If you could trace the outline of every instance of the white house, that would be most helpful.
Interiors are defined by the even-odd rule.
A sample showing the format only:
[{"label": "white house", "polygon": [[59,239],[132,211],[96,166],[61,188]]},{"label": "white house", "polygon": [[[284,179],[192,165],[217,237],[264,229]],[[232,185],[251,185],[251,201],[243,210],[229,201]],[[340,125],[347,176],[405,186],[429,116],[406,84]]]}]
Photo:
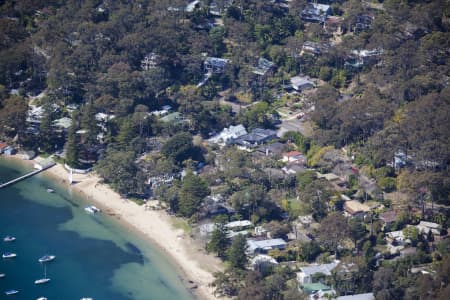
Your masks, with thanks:
[{"label": "white house", "polygon": [[370,207],[362,203],[357,200],[352,200],[344,202],[344,215],[348,216],[349,217],[361,218],[365,216],[369,211],[370,213]]},{"label": "white house", "polygon": [[259,254],[261,255],[257,255],[250,260],[250,265],[253,270],[259,270],[262,268],[267,268],[278,264],[278,262],[273,258],[271,256],[265,255]]},{"label": "white house", "polygon": [[240,221],[236,221],[230,222],[226,224],[225,225],[226,228],[230,230],[237,229],[235,228],[239,228],[243,229],[248,228],[253,226],[252,222],[248,220],[242,220]]},{"label": "white house", "polygon": [[247,132],[245,128],[242,124],[241,124],[234,126],[232,125],[228,128],[224,128],[219,134],[213,137],[208,140],[209,143],[218,144],[221,146],[225,146],[228,142],[239,137],[247,134]]},{"label": "white house", "polygon": [[399,243],[403,243],[405,238],[404,237],[403,231],[400,230],[398,231],[387,232],[386,235],[386,239],[391,243],[395,242]]},{"label": "white house", "polygon": [[213,57],[207,57],[204,62],[204,66],[205,72],[218,74],[223,73],[226,67],[230,60],[226,59]]},{"label": "white house", "polygon": [[265,253],[271,250],[277,249],[281,250],[285,248],[287,244],[284,240],[280,238],[275,238],[277,239],[258,240],[254,240],[248,239],[247,242],[247,247],[248,245],[247,254]]},{"label": "white house", "polygon": [[301,13],[300,15],[302,19],[303,20],[309,22],[315,22],[322,23],[326,20],[327,16],[331,14],[331,9],[329,5],[317,3],[309,3],[306,7]]},{"label": "white house", "polygon": [[429,231],[431,231],[433,235],[440,235],[442,227],[442,226],[436,223],[424,221],[420,221],[420,222],[416,227],[419,231],[420,233],[424,234],[428,234]]},{"label": "white house", "polygon": [[315,87],[315,86],[314,82],[313,82],[306,77],[302,76],[295,76],[290,79],[290,82],[293,89],[297,91],[302,91],[310,89]]},{"label": "white house", "polygon": [[326,275],[324,276],[329,276],[331,275],[331,271],[339,264],[339,260],[335,260],[334,262],[326,264],[320,264],[322,265],[317,264],[306,266],[300,268],[300,272],[297,273],[297,279],[298,281],[301,285],[313,283],[313,279],[312,278],[315,274],[319,274],[320,273]]},{"label": "white house", "polygon": [[304,155],[301,152],[297,151],[289,151],[291,152],[284,153],[283,156],[282,161],[285,162],[306,163],[306,159]]},{"label": "white house", "polygon": [[352,295],[342,296],[335,298],[338,300],[375,300],[374,294],[372,293],[365,293],[363,294],[358,294]]}]

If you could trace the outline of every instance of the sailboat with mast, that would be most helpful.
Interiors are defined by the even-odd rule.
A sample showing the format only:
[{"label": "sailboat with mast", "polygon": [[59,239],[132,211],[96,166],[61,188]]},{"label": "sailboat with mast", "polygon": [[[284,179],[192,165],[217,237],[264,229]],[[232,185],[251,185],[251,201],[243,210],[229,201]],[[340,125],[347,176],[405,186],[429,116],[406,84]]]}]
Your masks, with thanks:
[{"label": "sailboat with mast", "polygon": [[34,282],[36,285],[41,284],[43,284],[48,282],[52,279],[48,278],[47,279],[46,269],[46,265],[47,264],[43,263],[44,269],[44,277],[40,279],[35,280],[35,282]]}]

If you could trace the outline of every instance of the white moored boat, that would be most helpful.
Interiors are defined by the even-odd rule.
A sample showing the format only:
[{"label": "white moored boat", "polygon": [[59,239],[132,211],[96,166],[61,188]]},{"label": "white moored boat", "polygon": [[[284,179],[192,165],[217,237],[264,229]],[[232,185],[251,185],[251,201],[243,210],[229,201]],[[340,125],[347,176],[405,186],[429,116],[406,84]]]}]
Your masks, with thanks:
[{"label": "white moored boat", "polygon": [[13,236],[7,236],[3,238],[3,241],[6,242],[11,242],[16,240],[17,239]]},{"label": "white moored boat", "polygon": [[46,270],[46,266],[47,265],[43,264],[44,266],[44,277],[40,279],[35,280],[35,282],[33,282],[37,285],[38,284],[43,284],[48,282],[52,279],[48,278],[47,279]]},{"label": "white moored boat", "polygon": [[41,257],[41,259],[40,257],[38,261],[41,263],[48,262],[53,260],[57,257],[54,255],[45,255]]},{"label": "white moored boat", "polygon": [[7,290],[9,291],[5,291],[5,294],[9,296],[9,295],[13,295],[18,293],[20,291],[16,290]]},{"label": "white moored boat", "polygon": [[43,278],[41,279],[35,280],[34,284],[35,283],[36,284],[43,284],[48,282],[52,279],[48,278]]},{"label": "white moored boat", "polygon": [[49,300],[45,297],[40,297],[35,300]]},{"label": "white moored boat", "polygon": [[1,256],[4,258],[14,258],[18,255],[16,253],[12,253],[9,252],[5,253]]}]

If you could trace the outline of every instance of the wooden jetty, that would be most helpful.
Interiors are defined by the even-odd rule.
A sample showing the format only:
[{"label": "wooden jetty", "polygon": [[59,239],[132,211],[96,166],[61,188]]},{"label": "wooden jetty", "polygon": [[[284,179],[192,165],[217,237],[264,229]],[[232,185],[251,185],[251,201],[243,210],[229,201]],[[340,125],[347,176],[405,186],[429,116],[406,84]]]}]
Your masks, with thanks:
[{"label": "wooden jetty", "polygon": [[35,175],[50,168],[54,166],[55,164],[54,162],[50,162],[46,164],[37,169],[19,177],[4,183],[0,184],[0,189],[11,185],[21,181],[25,179]]}]

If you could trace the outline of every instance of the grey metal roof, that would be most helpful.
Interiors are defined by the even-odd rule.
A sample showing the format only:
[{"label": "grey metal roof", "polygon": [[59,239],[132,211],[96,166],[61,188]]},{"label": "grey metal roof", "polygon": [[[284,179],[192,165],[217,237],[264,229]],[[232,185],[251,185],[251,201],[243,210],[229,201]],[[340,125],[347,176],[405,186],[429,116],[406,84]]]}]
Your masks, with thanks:
[{"label": "grey metal roof", "polygon": [[317,273],[321,273],[329,276],[330,274],[331,276],[331,271],[337,266],[339,262],[334,262],[332,263],[325,264],[319,265],[314,265],[310,266],[302,267],[300,269],[305,275],[309,276]]},{"label": "grey metal roof", "polygon": [[229,61],[228,59],[212,57],[207,57],[205,61],[205,64],[208,64],[213,66],[216,67],[224,68]]},{"label": "grey metal roof", "polygon": [[284,240],[280,238],[275,238],[277,239],[259,240],[247,240],[247,244],[249,248],[249,250],[253,252],[257,249],[269,250],[274,248],[277,247],[283,247],[287,244]]}]

